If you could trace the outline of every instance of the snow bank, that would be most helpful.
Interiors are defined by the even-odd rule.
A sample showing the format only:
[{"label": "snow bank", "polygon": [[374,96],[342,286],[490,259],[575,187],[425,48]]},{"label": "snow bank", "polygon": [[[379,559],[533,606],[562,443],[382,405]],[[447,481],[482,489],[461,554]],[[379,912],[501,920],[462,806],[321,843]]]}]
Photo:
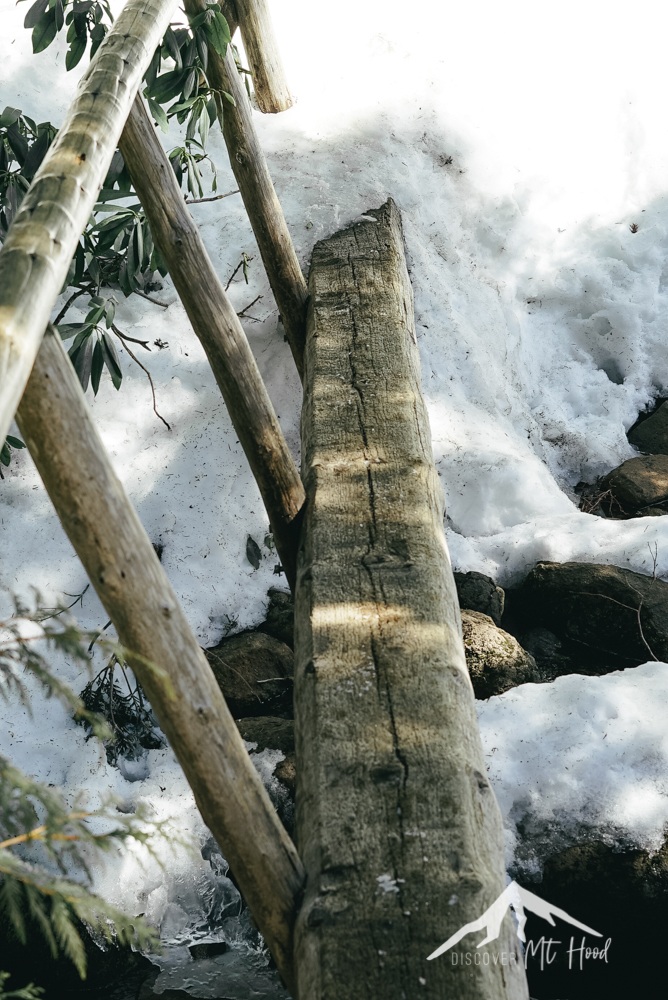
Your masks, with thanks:
[{"label": "snow bank", "polygon": [[668,664],[654,662],[601,677],[566,675],[547,685],[527,684],[478,704],[478,715],[489,774],[504,817],[508,864],[536,870],[546,856],[580,840],[595,839],[654,851],[661,846],[668,827],[668,735],[665,722],[665,705],[668,699]]}]

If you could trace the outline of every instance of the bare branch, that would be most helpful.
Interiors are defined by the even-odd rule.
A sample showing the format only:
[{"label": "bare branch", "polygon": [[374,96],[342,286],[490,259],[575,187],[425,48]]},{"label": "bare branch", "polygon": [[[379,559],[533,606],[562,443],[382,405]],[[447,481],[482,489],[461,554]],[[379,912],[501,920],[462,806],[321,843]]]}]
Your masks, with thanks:
[{"label": "bare branch", "polygon": [[148,294],[136,288],[134,293],[144,298],[150,302],[159,306],[165,309],[169,308],[169,303],[164,303],[154,298]]},{"label": "bare branch", "polygon": [[261,299],[264,297],[260,294],[250,303],[236,315],[240,318],[246,318],[254,322],[261,322],[256,317],[247,316],[247,311]]},{"label": "bare branch", "polygon": [[658,662],[659,658],[654,653],[645,636],[641,619],[641,612],[644,601],[643,595],[633,587],[632,588],[639,598],[639,603],[637,608],[617,600],[609,595],[597,592],[581,591],[579,596],[586,596],[599,597],[612,602],[623,608],[630,610],[636,614],[638,628],[641,640],[653,660]]},{"label": "bare branch", "polygon": [[225,291],[227,291],[239,270],[243,268],[244,270],[244,275],[246,278],[246,270],[248,263],[252,261],[254,258],[242,252],[242,259],[232,273],[225,287]]},{"label": "bare branch", "polygon": [[133,338],[128,338],[119,331],[113,323],[112,330],[119,338],[123,343],[126,351],[131,358],[145,373],[148,379],[151,389],[153,404],[153,410],[155,414],[171,432],[171,427],[168,422],[164,419],[157,409],[155,388],[153,380],[149,371],[141,362],[131,350],[126,341]]},{"label": "bare branch", "polygon": [[150,352],[150,347],[148,341],[143,341],[132,337],[124,333],[113,324],[112,325],[112,330],[124,343],[128,342],[137,344],[143,347]]},{"label": "bare branch", "polygon": [[223,199],[239,193],[239,189],[237,189],[223,194],[195,199],[185,199],[185,204],[198,204],[207,202],[211,202]]},{"label": "bare branch", "polygon": [[75,300],[86,293],[90,293],[90,288],[80,288],[73,293],[68,299],[53,322],[56,326],[60,323]]}]

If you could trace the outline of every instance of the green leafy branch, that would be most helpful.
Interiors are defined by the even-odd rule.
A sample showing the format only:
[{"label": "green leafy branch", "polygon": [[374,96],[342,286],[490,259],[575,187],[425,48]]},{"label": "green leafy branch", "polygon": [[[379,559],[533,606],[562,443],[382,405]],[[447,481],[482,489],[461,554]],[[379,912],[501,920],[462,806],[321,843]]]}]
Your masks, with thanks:
[{"label": "green leafy branch", "polygon": [[[99,296],[102,286],[118,286],[127,297],[134,292],[146,295],[156,287],[154,274],[167,275],[166,266],[154,242],[141,205],[118,205],[135,194],[120,152],[116,150],[90,223],[80,238],[64,287],[75,289],[56,319],[64,339],[75,338],[69,353],[85,392],[90,383],[96,396],[105,367],[118,390],[123,375],[110,330],[122,341],[128,354],[146,374],[152,391],[154,413],[170,428],[158,412],[152,375],[127,346],[130,339],[113,325],[114,300]],[[166,130],[171,117],[186,125],[185,142],[172,149],[168,155],[180,187],[184,184],[192,200],[204,199],[202,164],[208,163],[212,172],[211,191],[217,192],[216,166],[205,151],[211,126],[223,112],[223,99],[233,102],[231,95],[212,89],[207,74],[210,47],[223,59],[231,40],[229,26],[218,3],[207,3],[206,9],[190,19],[187,26],[169,27],[146,73],[145,95],[155,120]],[[36,172],[57,132],[51,122],[37,123],[17,109],[7,106],[0,116],[0,242],[5,235]],[[94,55],[113,20],[108,0],[35,0],[29,8],[23,24],[32,31],[33,52],[45,51],[62,28],[67,25],[66,69],[72,69],[80,62],[90,41],[90,56]],[[82,323],[61,323],[72,304],[84,294],[90,295],[88,315]],[[0,449],[0,472],[10,465],[13,451],[25,447],[19,438],[8,436]],[[171,64],[167,72],[161,73],[164,62]]]},{"label": "green leafy branch", "polygon": [[24,27],[32,29],[32,46],[35,54],[45,50],[53,41],[64,25],[68,26],[67,39],[70,44],[66,56],[66,67],[69,71],[78,64],[86,51],[89,39],[91,44],[90,57],[94,55],[105,36],[113,20],[108,0],[35,0],[28,11],[24,20]]},{"label": "green leafy branch", "polygon": [[[88,388],[89,379],[95,396],[98,391],[102,372],[106,365],[114,386],[118,391],[122,381],[122,371],[110,331],[115,313],[116,303],[114,297],[104,298],[94,295],[90,301],[90,308],[83,323],[59,324],[59,331],[63,340],[74,339],[68,353],[84,391]],[[100,325],[103,319],[107,329]]]},{"label": "green leafy branch", "polygon": [[[204,157],[210,126],[223,112],[223,98],[233,103],[232,95],[217,91],[210,85],[207,75],[209,45],[223,59],[231,39],[229,27],[218,2],[207,3],[205,10],[189,20],[188,26],[169,27],[160,46],[156,50],[146,75],[145,95],[152,115],[161,128],[167,131],[169,119],[175,117],[181,125],[187,120],[186,147],[190,146],[197,133],[202,154],[192,154],[177,176],[185,177],[190,195],[202,194],[201,175],[197,166]],[[60,30],[67,26],[67,42],[66,67],[69,71],[81,61],[90,40],[90,54],[92,58],[104,38],[113,20],[108,0],[34,0],[24,20],[24,27],[32,29],[33,52],[41,52],[51,44]],[[169,61],[170,69],[161,73],[164,61]],[[172,163],[184,158],[174,156]]]},{"label": "green leafy branch", "polygon": [[[191,196],[202,198],[203,192],[200,164],[207,159],[213,172],[212,191],[217,191],[215,166],[205,152],[210,129],[217,117],[222,121],[224,99],[234,104],[232,96],[211,86],[207,73],[210,46],[223,59],[231,38],[228,24],[217,3],[208,3],[206,9],[190,20],[188,27],[168,28],[161,46],[157,49],[146,75],[145,95],[152,115],[163,130],[167,131],[170,118],[175,118],[180,125],[187,122],[185,144],[172,150],[169,155],[180,186],[185,178],[187,189]],[[171,68],[161,74],[164,60],[169,60]]]},{"label": "green leafy branch", "polygon": [[20,439],[12,435],[7,435],[5,441],[0,450],[0,479],[4,478],[2,471],[2,466],[7,467],[11,464],[12,455],[14,450],[20,450],[26,447],[24,442]]},{"label": "green leafy branch", "polygon": [[23,114],[21,110],[6,106],[0,117],[0,240],[3,239],[34,176],[56,134],[56,129],[48,122],[38,124],[31,118]]}]

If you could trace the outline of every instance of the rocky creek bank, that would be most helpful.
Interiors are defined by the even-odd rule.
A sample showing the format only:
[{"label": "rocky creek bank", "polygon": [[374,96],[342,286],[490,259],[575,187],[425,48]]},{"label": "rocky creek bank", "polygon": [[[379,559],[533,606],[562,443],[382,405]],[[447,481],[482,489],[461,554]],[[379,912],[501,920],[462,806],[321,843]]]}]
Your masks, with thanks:
[{"label": "rocky creek bank", "polygon": [[[668,660],[668,584],[657,578],[610,565],[541,562],[534,566],[518,586],[506,591],[480,572],[455,573],[467,664],[476,697],[483,700],[525,683],[545,684],[564,674],[600,675],[636,666],[651,659]],[[237,725],[253,756],[276,749],[282,756],[273,771],[272,796],[288,828],[292,831],[295,784],[294,728],[291,716],[292,675],[292,601],[289,593],[271,589],[266,620],[255,630],[228,637],[206,653],[227,698],[239,709]],[[642,947],[638,929],[652,937],[652,927],[664,926],[668,912],[668,840],[658,855],[639,850],[620,850],[585,836],[584,841],[545,859],[542,875],[511,871],[524,885],[594,928],[604,920],[607,931],[635,951]],[[618,946],[613,963],[574,978],[561,964],[531,973],[532,996],[569,996],[570,1000],[599,995],[603,985],[607,997],[627,996],[632,984],[628,977],[634,962]]]}]

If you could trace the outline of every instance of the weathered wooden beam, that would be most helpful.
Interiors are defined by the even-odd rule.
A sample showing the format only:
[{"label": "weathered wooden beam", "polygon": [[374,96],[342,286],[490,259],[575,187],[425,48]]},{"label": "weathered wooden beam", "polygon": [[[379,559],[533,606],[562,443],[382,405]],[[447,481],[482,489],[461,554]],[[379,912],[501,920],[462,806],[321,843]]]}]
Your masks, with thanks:
[{"label": "weathered wooden beam", "polygon": [[208,664],[152,546],[110,462],[86,404],[81,387],[57,332],[52,328],[44,337],[17,414],[18,425],[64,528],[115,627],[129,661],[191,785],[202,817],[223,850],[242,892],[288,986],[293,982],[292,930],[303,879],[303,867],[263,787]]},{"label": "weathered wooden beam", "polygon": [[[443,498],[433,460],[429,423],[421,393],[411,289],[405,262],[399,212],[391,200],[371,217],[315,246],[310,276],[302,434],[302,471],[308,498],[298,561],[295,624],[296,636],[297,844],[308,875],[305,900],[296,925],[296,963],[299,1000],[511,1000],[527,998],[523,969],[515,967],[451,965],[450,955],[427,963],[427,956],[468,921],[479,917],[502,891],[504,882],[501,817],[486,774],[462,640],[457,598],[443,530]],[[517,953],[508,916],[496,946]],[[474,951],[482,934],[462,945]]]},{"label": "weathered wooden beam", "polygon": [[4,440],[24,388],[54,303],[62,288],[76,246],[90,216],[113,155],[126,118],[145,71],[168,25],[177,0],[129,0],[95,55],[78,88],[66,118],[24,198],[0,252],[0,441]]},{"label": "weathered wooden beam", "polygon": [[206,352],[216,380],[262,496],[274,536],[275,544],[289,583],[293,587],[300,512],[305,496],[297,468],[284,437],[241,324],[214,269],[141,98],[137,98],[133,105],[120,141],[120,148],[149,222],[153,238],[166,262],[169,272],[194,329]]},{"label": "weathered wooden beam", "polygon": [[[233,96],[234,105],[224,99],[219,105],[222,116],[222,127],[232,169],[241,193],[298,371],[302,375],[307,293],[305,281],[288,227],[270,175],[266,159],[255,128],[251,106],[244,85],[239,76],[232,53],[229,49],[224,60],[210,47],[207,73],[213,87]],[[185,0],[186,13],[194,17],[205,8],[205,0]]]},{"label": "weathered wooden beam", "polygon": [[241,34],[253,79],[256,100],[259,110],[265,113],[275,113],[287,110],[293,103],[275,33],[268,0],[235,0]]}]

